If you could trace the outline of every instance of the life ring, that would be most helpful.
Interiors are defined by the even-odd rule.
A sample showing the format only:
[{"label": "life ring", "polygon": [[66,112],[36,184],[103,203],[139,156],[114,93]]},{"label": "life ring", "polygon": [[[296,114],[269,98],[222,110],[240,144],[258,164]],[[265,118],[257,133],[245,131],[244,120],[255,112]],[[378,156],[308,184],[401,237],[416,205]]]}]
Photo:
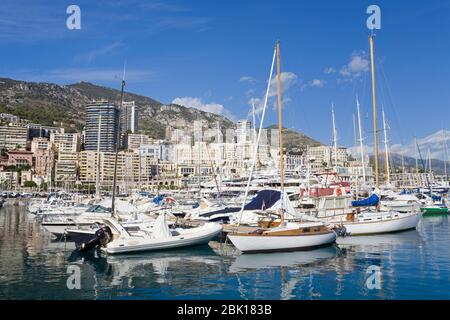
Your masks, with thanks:
[{"label": "life ring", "polygon": [[341,196],[342,195],[342,191],[340,187],[339,187],[334,190],[336,190],[336,194],[337,196]]}]

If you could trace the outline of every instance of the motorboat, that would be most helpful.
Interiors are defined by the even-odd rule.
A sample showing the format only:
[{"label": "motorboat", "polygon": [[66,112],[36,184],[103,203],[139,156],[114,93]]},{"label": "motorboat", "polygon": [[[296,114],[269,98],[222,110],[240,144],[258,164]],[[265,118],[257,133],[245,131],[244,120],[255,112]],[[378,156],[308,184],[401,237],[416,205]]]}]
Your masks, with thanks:
[{"label": "motorboat", "polygon": [[96,246],[100,245],[100,249],[108,254],[119,254],[171,249],[206,244],[212,239],[221,233],[222,229],[222,225],[215,223],[206,223],[197,227],[185,228],[178,228],[170,229],[167,223],[165,214],[161,214],[156,220],[152,230],[141,230],[134,232],[127,231],[126,228],[115,219],[111,218],[103,220],[112,232],[100,232],[98,237],[80,246],[81,251],[89,250]]}]

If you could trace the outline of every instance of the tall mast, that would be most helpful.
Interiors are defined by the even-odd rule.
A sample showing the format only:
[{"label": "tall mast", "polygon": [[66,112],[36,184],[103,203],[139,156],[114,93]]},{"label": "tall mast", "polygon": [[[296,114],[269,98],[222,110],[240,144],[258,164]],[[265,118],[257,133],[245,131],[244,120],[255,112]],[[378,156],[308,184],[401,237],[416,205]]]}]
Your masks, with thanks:
[{"label": "tall mast", "polygon": [[101,132],[101,127],[102,117],[100,112],[99,116],[98,125],[98,130],[97,153],[97,166],[96,185],[96,196],[99,200],[100,196],[100,152]]},{"label": "tall mast", "polygon": [[369,37],[370,49],[371,63],[372,85],[373,107],[373,116],[374,138],[374,150],[375,172],[375,181],[376,187],[379,187],[379,179],[378,148],[378,140],[377,117],[377,111],[376,106],[377,102],[376,97],[376,86],[375,77],[374,54],[374,48],[373,33]]},{"label": "tall mast", "polygon": [[361,157],[361,161],[363,172],[363,181],[365,184],[366,180],[365,162],[364,157],[364,150],[362,134],[361,116],[360,113],[360,105],[358,97],[356,97],[357,109],[358,120],[359,134],[360,149]]},{"label": "tall mast", "polygon": [[256,123],[255,106],[253,102],[252,103],[252,114],[253,130],[253,144],[257,143],[256,142]]},{"label": "tall mast", "polygon": [[121,88],[121,97],[119,109],[118,125],[117,132],[115,148],[115,154],[114,171],[113,182],[112,199],[111,216],[114,217],[115,213],[115,198],[116,194],[117,174],[118,156],[120,140],[120,135],[121,137],[120,130],[120,112],[122,112],[123,101],[124,99],[125,77],[125,67],[124,65],[123,79],[122,77]]},{"label": "tall mast", "polygon": [[354,140],[354,146],[358,145],[357,144],[357,140],[356,125],[355,115],[356,114],[352,113],[353,126]]},{"label": "tall mast", "polygon": [[[284,161],[283,142],[283,138],[282,115],[282,108],[281,87],[280,54],[280,41],[278,41],[276,46],[277,52],[277,69],[278,91],[278,117],[279,139],[279,155],[280,177],[281,194],[283,198],[284,196]],[[284,205],[282,202],[282,210],[284,210]],[[281,218],[284,219],[284,213]]]},{"label": "tall mast", "polygon": [[444,163],[444,171],[446,179],[446,183],[447,183],[447,179],[448,175],[447,169],[448,153],[446,139],[446,133],[444,128],[443,130],[443,140],[444,156],[445,156]]},{"label": "tall mast", "polygon": [[269,94],[271,87],[272,79],[277,51],[277,46],[274,50],[272,60],[269,76],[267,83],[266,91],[263,106],[261,117],[259,124],[259,128],[256,142],[256,146],[253,151],[253,160],[251,163],[250,173],[247,182],[245,190],[244,197],[239,215],[239,219],[237,225],[238,228],[241,222],[244,209],[248,196],[250,185],[256,162],[258,150],[259,143],[261,138],[262,131],[262,127],[264,122],[267,104],[268,102]]},{"label": "tall mast", "polygon": [[332,105],[332,115],[333,133],[333,147],[334,165],[335,171],[337,174],[337,135],[335,119],[334,106],[333,102]]},{"label": "tall mast", "polygon": [[418,138],[414,137],[414,141],[416,146],[416,154],[415,159],[416,171],[417,175],[419,172],[419,163],[418,165],[419,151],[418,146],[417,139]]},{"label": "tall mast", "polygon": [[384,137],[385,158],[385,172],[388,185],[389,183],[390,185],[390,171],[389,156],[388,143],[387,132],[387,128],[386,124],[384,108],[382,110],[383,125]]},{"label": "tall mast", "polygon": [[428,157],[429,171],[430,175],[432,173],[432,169],[431,156],[431,152],[429,148],[428,149]]},{"label": "tall mast", "polygon": [[202,131],[202,125],[200,125],[200,121],[198,119],[198,124],[199,124],[201,128],[200,129],[201,132],[198,132],[198,150],[197,154],[198,158],[198,181],[199,195],[201,198],[201,173],[200,175],[201,167],[201,152],[200,148]]}]

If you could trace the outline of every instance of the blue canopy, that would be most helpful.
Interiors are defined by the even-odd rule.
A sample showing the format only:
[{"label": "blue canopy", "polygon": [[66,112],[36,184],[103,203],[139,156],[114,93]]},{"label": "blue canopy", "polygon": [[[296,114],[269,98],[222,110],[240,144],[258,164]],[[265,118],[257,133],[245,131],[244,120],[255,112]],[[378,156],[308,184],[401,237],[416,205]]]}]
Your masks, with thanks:
[{"label": "blue canopy", "polygon": [[153,198],[152,202],[159,205],[163,201],[164,197],[162,196],[157,196]]},{"label": "blue canopy", "polygon": [[257,194],[249,203],[245,205],[244,210],[259,210],[271,208],[276,202],[280,200],[281,192],[277,190],[262,190],[257,193]]},{"label": "blue canopy", "polygon": [[352,201],[352,206],[355,207],[362,207],[373,206],[377,206],[379,202],[379,198],[375,193],[368,198],[360,200],[354,201]]}]

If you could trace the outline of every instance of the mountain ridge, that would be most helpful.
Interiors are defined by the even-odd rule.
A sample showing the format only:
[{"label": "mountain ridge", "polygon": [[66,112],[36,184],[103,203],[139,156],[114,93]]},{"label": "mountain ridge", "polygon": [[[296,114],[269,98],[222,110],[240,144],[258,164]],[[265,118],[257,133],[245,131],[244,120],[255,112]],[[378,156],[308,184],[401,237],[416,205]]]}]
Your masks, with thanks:
[{"label": "mountain ridge", "polygon": [[[85,106],[93,101],[105,100],[118,104],[120,100],[120,90],[94,84],[89,82],[81,81],[77,83],[62,85],[46,82],[30,82],[0,77],[0,112],[12,114],[36,123],[52,126],[63,126],[69,131],[81,131],[84,125],[84,112]],[[209,128],[215,128],[219,122],[223,129],[233,128],[236,124],[224,116],[174,104],[164,104],[152,98],[131,92],[125,91],[124,96],[124,101],[135,101],[139,119],[139,131],[153,138],[161,139],[165,138],[165,129],[168,127],[185,129],[192,126],[194,120],[202,120],[207,122]],[[321,143],[297,131],[286,129],[286,149],[292,152],[302,152],[307,145],[321,145]],[[272,128],[276,126],[268,126]]]}]

